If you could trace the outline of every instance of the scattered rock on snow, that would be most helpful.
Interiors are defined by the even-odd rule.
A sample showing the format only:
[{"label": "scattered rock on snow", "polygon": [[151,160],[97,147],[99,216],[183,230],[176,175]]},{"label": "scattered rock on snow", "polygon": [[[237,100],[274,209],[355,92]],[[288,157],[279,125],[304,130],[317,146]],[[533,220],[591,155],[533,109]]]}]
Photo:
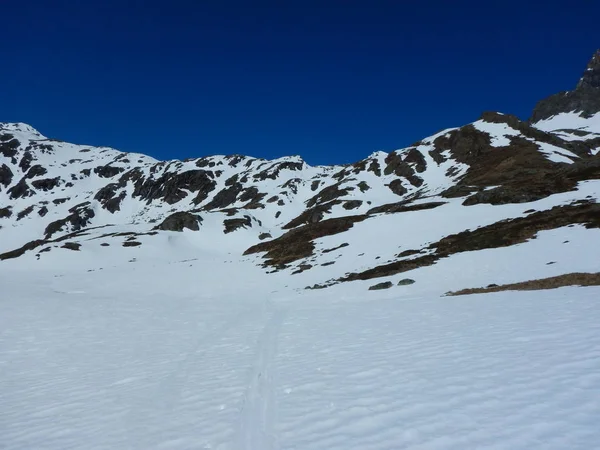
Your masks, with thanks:
[{"label": "scattered rock on snow", "polygon": [[394,284],[390,281],[386,282],[384,282],[373,285],[369,287],[369,290],[379,290],[388,289],[392,287],[393,285]]}]

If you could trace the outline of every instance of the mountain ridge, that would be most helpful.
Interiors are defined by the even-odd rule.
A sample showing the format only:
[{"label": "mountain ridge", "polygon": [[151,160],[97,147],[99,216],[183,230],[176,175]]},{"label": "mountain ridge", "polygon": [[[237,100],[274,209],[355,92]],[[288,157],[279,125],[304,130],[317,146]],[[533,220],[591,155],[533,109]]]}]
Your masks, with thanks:
[{"label": "mountain ridge", "polygon": [[[456,128],[446,129],[405,148],[389,152],[376,152],[353,164],[311,167],[299,155],[268,160],[241,155],[217,155],[183,160],[159,161],[145,155],[120,152],[110,148],[78,145],[47,138],[26,123],[0,124],[0,260],[12,260],[34,254],[37,260],[45,260],[55,247],[79,251],[96,241],[126,238],[122,246],[133,248],[156,235],[175,232],[198,233],[206,241],[214,241],[272,271],[299,274],[319,266],[324,284],[363,278],[361,270],[389,277],[389,270],[375,270],[385,253],[390,264],[410,270],[438,261],[440,257],[448,257],[470,247],[464,242],[451,250],[439,253],[434,240],[415,247],[373,255],[369,263],[348,260],[345,270],[333,271],[320,266],[326,248],[319,249],[319,243],[352,233],[352,228],[379,228],[372,224],[386,221],[382,217],[445,216],[450,212],[461,215],[478,205],[491,211],[498,206],[531,204],[562,195],[584,203],[569,210],[570,221],[556,222],[558,227],[581,223],[590,213],[581,214],[580,210],[598,196],[589,185],[600,179],[600,105],[593,111],[597,86],[587,86],[595,80],[597,52],[585,73],[568,105],[579,102],[575,110],[563,111],[564,103],[557,105],[553,97],[540,102],[529,122],[503,113],[485,112],[475,122]],[[515,212],[500,215],[502,219],[533,227],[536,232],[544,228],[543,221],[518,222]],[[439,242],[465,229],[440,230]],[[483,216],[471,223],[478,228],[495,225]],[[586,183],[586,195],[582,197],[582,183]],[[568,206],[556,201],[551,207]],[[556,113],[546,117],[551,108]]]}]

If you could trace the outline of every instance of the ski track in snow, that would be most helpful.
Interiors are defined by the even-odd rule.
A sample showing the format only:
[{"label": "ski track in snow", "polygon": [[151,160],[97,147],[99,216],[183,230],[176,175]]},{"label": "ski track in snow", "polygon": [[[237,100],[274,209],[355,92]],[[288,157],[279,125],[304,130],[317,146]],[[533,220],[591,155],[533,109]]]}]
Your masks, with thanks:
[{"label": "ski track in snow", "polygon": [[[190,387],[189,379],[192,374],[199,371],[199,367],[210,362],[209,353],[211,348],[206,344],[217,345],[227,345],[229,335],[243,320],[253,316],[253,311],[244,310],[204,333],[201,329],[191,349],[182,356],[180,360],[174,362],[170,371],[160,382],[152,392],[142,399],[140,403],[131,408],[126,421],[129,429],[136,429],[138,424],[143,427],[145,421],[154,417],[159,419],[172,414],[177,407],[183,402],[182,391]],[[129,433],[129,438],[133,448],[145,449],[152,446],[152,435],[148,436],[149,441],[137,439]],[[215,367],[220,367],[217,363]]]},{"label": "ski track in snow", "polygon": [[246,450],[255,449],[271,450],[277,448],[277,440],[272,426],[276,416],[274,397],[275,381],[273,373],[273,359],[276,354],[279,330],[285,315],[284,311],[275,309],[263,330],[256,345],[256,357],[251,369],[250,378],[244,396],[237,440],[237,448]]}]

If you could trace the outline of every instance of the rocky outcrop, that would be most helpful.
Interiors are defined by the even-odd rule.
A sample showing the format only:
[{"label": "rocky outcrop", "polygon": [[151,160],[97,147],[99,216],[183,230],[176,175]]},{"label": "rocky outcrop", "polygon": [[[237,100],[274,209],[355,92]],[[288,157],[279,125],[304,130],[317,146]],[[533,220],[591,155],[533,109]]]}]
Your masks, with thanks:
[{"label": "rocky outcrop", "polygon": [[589,117],[600,112],[600,49],[595,54],[589,63],[575,89],[572,91],[561,92],[542,100],[535,106],[530,122],[534,123],[554,116],[559,113],[578,112],[584,117]]},{"label": "rocky outcrop", "polygon": [[586,69],[577,86],[577,89],[583,89],[592,88],[596,89],[600,88],[600,49],[594,55],[588,64]]},{"label": "rocky outcrop", "polygon": [[252,227],[252,220],[250,216],[247,215],[242,218],[228,219],[224,220],[223,225],[224,223],[224,233],[227,234],[235,231],[241,228],[248,228]]},{"label": "rocky outcrop", "polygon": [[[10,185],[14,176],[12,171],[7,165],[3,164],[1,165],[0,166],[0,185],[6,186],[5,187]],[[1,186],[0,189],[1,191]]]},{"label": "rocky outcrop", "polygon": [[84,203],[77,205],[69,210],[69,215],[62,219],[53,222],[48,225],[44,232],[46,240],[50,238],[55,234],[61,231],[65,231],[68,226],[71,232],[78,231],[87,226],[95,215],[95,213],[89,202],[84,202]]},{"label": "rocky outcrop", "polygon": [[177,212],[169,216],[159,225],[154,229],[160,230],[182,232],[185,228],[197,232],[200,228],[200,224],[203,220],[200,216],[187,212]]}]

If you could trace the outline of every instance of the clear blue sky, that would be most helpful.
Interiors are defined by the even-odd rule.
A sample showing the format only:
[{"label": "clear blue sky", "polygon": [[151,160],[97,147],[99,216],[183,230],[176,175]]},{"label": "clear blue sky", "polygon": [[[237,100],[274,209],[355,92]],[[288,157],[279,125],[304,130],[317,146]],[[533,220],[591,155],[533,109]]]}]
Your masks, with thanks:
[{"label": "clear blue sky", "polygon": [[312,1],[94,0],[15,0],[2,3],[2,32],[0,82],[0,121],[28,122],[46,135],[77,143],[111,146],[126,151],[142,152],[163,159],[237,153],[269,158],[299,153],[311,164],[345,163],[358,160],[377,150],[389,151],[410,144],[441,129],[474,121],[483,110],[497,110],[527,118],[537,99],[574,86],[594,50],[600,46],[599,1],[420,1],[416,2],[329,0]]}]

